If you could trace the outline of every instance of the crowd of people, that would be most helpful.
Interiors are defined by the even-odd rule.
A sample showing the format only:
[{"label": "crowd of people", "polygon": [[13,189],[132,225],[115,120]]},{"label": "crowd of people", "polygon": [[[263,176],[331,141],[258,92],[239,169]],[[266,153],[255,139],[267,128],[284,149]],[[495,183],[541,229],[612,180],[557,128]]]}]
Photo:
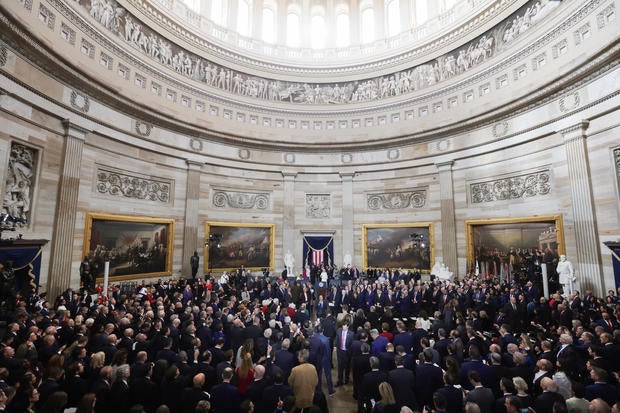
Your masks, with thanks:
[{"label": "crowd of people", "polygon": [[406,413],[414,411],[445,413],[588,413],[618,413],[620,358],[620,302],[613,290],[605,297],[596,297],[589,291],[564,296],[560,290],[546,299],[532,281],[481,279],[472,275],[456,281],[422,280],[417,273],[395,270],[374,271],[370,278],[363,274],[343,278],[285,279],[241,270],[224,276],[209,274],[196,279],[162,280],[152,284],[112,286],[109,292],[68,289],[56,298],[15,296],[0,346],[0,412],[48,413],[69,411],[104,413],[203,412],[228,413],[328,412],[328,398],[336,394],[342,385],[351,390],[359,413]]}]

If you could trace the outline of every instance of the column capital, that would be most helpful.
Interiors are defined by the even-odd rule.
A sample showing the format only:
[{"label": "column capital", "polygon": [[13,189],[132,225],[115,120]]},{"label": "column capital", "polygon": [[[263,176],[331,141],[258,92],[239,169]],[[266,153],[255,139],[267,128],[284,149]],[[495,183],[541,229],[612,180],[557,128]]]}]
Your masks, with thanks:
[{"label": "column capital", "polygon": [[204,162],[199,162],[187,159],[186,158],[186,163],[188,167],[188,170],[200,170],[204,164]]},{"label": "column capital", "polygon": [[91,132],[89,130],[81,126],[74,123],[69,119],[63,119],[62,122],[65,132],[65,136],[70,136],[77,139],[84,141],[86,139],[86,135]]},{"label": "column capital", "polygon": [[582,121],[578,123],[563,129],[559,131],[563,138],[565,143],[576,139],[585,138],[586,136],[586,131],[588,128],[590,122],[586,120],[582,120]]},{"label": "column capital", "polygon": [[448,161],[440,162],[435,163],[435,167],[440,171],[450,171],[454,163],[453,159]]},{"label": "column capital", "polygon": [[298,173],[296,172],[285,171],[281,171],[282,175],[285,179],[294,180],[296,177]]}]

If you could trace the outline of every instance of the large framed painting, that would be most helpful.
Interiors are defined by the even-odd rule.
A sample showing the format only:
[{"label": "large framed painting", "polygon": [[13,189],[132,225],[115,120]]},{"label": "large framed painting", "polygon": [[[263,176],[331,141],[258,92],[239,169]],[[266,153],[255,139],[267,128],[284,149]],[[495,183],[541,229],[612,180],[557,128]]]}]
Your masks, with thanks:
[{"label": "large framed painting", "polygon": [[560,215],[499,219],[466,220],[467,263],[469,272],[485,277],[496,276],[509,276],[513,274],[531,275],[535,268],[539,268],[542,263],[551,264],[551,268],[555,268],[559,255],[565,254],[565,248],[562,219]]},{"label": "large framed painting", "polygon": [[109,274],[110,280],[119,280],[156,277],[171,275],[172,271],[174,227],[174,220],[170,219],[88,213],[86,218],[85,239],[83,250],[83,256],[88,257],[91,264],[91,272],[98,278],[103,278],[105,261],[109,261]]},{"label": "large framed painting", "polygon": [[206,222],[207,241],[205,245],[205,271],[213,270],[228,271],[244,266],[247,270],[274,269],[274,224],[253,224],[218,222]]},{"label": "large framed painting", "polygon": [[432,223],[410,223],[406,224],[365,224],[362,228],[363,241],[362,260],[363,268],[393,268],[418,269],[424,272],[430,272],[432,262],[434,258],[434,236]]}]

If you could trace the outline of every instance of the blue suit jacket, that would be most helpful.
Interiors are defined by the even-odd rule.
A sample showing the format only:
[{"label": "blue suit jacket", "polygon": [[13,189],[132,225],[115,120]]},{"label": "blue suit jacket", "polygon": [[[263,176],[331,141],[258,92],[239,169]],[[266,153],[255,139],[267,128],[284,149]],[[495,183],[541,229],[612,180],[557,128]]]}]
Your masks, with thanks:
[{"label": "blue suit jacket", "polygon": [[381,336],[377,336],[377,338],[372,342],[371,347],[371,355],[376,356],[378,356],[381,352],[385,351],[387,345],[389,341],[386,337]]}]

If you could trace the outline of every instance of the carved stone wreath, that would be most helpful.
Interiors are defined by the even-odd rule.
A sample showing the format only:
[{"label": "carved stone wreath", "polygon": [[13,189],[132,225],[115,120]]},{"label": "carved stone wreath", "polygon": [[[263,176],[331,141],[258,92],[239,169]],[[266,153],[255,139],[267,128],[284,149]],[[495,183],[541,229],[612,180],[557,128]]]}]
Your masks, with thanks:
[{"label": "carved stone wreath", "polygon": [[150,136],[152,130],[152,126],[151,124],[140,121],[136,121],[135,128],[136,132],[140,135],[145,137]]},{"label": "carved stone wreath", "polygon": [[422,208],[425,206],[427,197],[426,190],[415,190],[417,191],[393,192],[389,193],[369,194],[367,196],[367,205],[369,210],[378,210],[385,209],[390,210],[412,208]]},{"label": "carved stone wreath", "polygon": [[479,203],[526,198],[536,196],[546,195],[551,192],[550,177],[549,171],[543,171],[530,174],[504,178],[492,181],[472,184],[470,186],[472,203]]},{"label": "carved stone wreath", "polygon": [[71,106],[85,113],[89,111],[90,106],[89,97],[85,95],[74,90],[72,90],[70,100]]},{"label": "carved stone wreath", "polygon": [[269,194],[265,193],[260,193],[232,192],[219,190],[214,192],[213,197],[213,206],[220,208],[227,208],[225,207],[243,209],[258,209],[263,210],[268,209],[270,203],[269,200]]},{"label": "carved stone wreath", "polygon": [[119,173],[102,170],[100,169],[97,174],[97,181],[96,188],[99,193],[117,197],[121,197],[152,201],[157,202],[168,203],[170,199],[170,191],[171,187],[170,183]]}]

